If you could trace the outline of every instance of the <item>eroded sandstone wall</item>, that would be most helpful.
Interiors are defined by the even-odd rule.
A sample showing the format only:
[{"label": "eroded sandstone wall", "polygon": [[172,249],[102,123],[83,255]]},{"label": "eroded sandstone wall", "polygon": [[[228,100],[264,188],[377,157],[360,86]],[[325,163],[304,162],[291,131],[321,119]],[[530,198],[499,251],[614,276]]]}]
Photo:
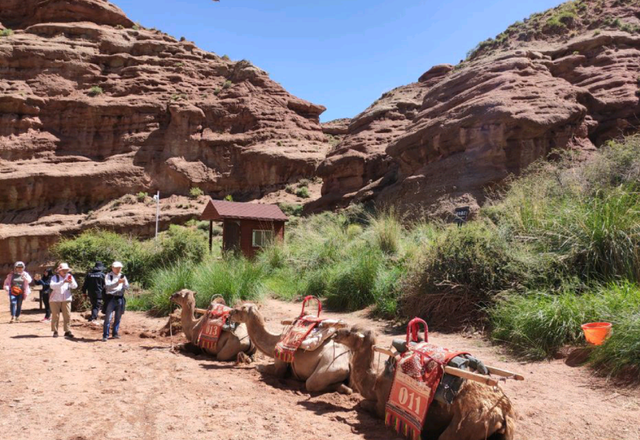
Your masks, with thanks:
[{"label": "eroded sandstone wall", "polygon": [[[215,196],[256,197],[303,177],[312,177],[330,147],[318,120],[325,108],[294,97],[248,61],[235,62],[197,48],[193,43],[175,38],[156,30],[142,29],[126,17],[117,7],[103,0],[55,0],[44,2],[33,0],[0,0],[0,28],[11,28],[14,32],[0,38],[0,270],[20,254],[20,249],[46,249],[52,238],[39,228],[51,217],[58,226],[54,234],[74,233],[84,228],[87,214],[124,195],[140,192],[187,195],[193,186]],[[119,227],[108,222],[104,226]]]}]

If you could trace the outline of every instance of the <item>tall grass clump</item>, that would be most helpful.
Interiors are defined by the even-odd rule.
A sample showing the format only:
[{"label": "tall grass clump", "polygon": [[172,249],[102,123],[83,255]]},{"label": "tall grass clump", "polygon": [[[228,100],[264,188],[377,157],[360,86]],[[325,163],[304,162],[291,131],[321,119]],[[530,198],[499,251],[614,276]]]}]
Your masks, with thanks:
[{"label": "tall grass clump", "polygon": [[370,226],[374,235],[374,244],[376,248],[387,254],[396,254],[399,250],[405,231],[400,219],[393,209],[381,212],[376,215],[371,215],[370,220]]},{"label": "tall grass clump", "polygon": [[637,308],[635,313],[629,313],[619,318],[613,329],[611,337],[602,345],[597,347],[591,359],[595,368],[603,375],[620,377],[626,379],[636,381],[640,381],[640,313]]},{"label": "tall grass clump", "polygon": [[[288,231],[285,243],[275,243],[262,250],[257,259],[265,268],[265,286],[270,295],[285,299],[298,299],[311,294],[325,299],[328,307],[338,310],[355,310],[374,305],[373,311],[381,316],[395,317],[397,310],[396,302],[401,291],[400,280],[406,271],[407,255],[427,242],[421,233],[409,234],[393,211],[367,212],[360,207],[354,207],[339,213],[325,213],[305,218]],[[428,229],[423,227],[422,233]]]},{"label": "tall grass clump", "polygon": [[[495,341],[505,343],[517,354],[530,359],[541,359],[553,356],[563,345],[584,343],[584,339],[581,325],[588,322],[611,322],[614,326],[614,334],[624,332],[630,318],[640,310],[640,290],[636,284],[625,282],[596,287],[589,292],[581,295],[569,290],[556,294],[544,292],[531,292],[526,295],[514,295],[504,298],[489,312],[493,326],[492,337]],[[626,338],[619,336],[613,340],[613,345],[618,340]],[[601,364],[605,358],[600,356]]]},{"label": "tall grass clump", "polygon": [[383,263],[383,258],[380,252],[372,249],[366,248],[355,248],[349,257],[336,266],[335,272],[326,289],[326,301],[328,306],[338,310],[358,310],[374,303],[375,299],[374,292],[379,272]]},{"label": "tall grass clump", "polygon": [[198,292],[197,307],[207,308],[214,295],[221,295],[227,304],[232,305],[238,301],[250,300],[255,301],[260,299],[263,293],[263,267],[244,258],[231,256],[224,259],[214,259],[205,261],[193,269],[193,280],[189,287]]},{"label": "tall grass clump", "polygon": [[553,259],[556,267],[553,272],[548,272],[548,281],[573,277],[579,278],[582,282],[607,281],[621,278],[640,281],[640,202],[638,180],[640,173],[640,138],[632,137],[621,143],[612,143],[585,163],[569,159],[558,165],[550,164],[538,164],[532,167],[527,175],[513,182],[501,199],[483,210],[483,214],[504,229],[510,232],[512,242],[529,244],[533,253]]},{"label": "tall grass clump", "polygon": [[156,269],[152,274],[149,288],[150,292],[140,295],[134,296],[128,300],[127,306],[133,310],[145,310],[150,312],[155,315],[162,316],[169,314],[172,308],[170,301],[170,297],[173,293],[191,286],[194,274],[192,263],[180,262],[170,267]]}]

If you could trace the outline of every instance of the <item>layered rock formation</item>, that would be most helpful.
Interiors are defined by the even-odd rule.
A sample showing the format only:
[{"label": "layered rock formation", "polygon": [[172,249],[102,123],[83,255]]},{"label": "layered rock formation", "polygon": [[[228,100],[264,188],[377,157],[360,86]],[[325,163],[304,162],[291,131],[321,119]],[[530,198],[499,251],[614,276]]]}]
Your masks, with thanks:
[{"label": "layered rock formation", "polygon": [[[322,190],[323,198],[306,208],[310,210],[326,207],[343,206],[352,201],[357,192],[370,185],[381,186],[392,178],[398,166],[385,151],[387,146],[404,133],[411,122],[417,115],[426,92],[454,67],[449,65],[441,65],[431,69],[420,78],[418,82],[397,88],[384,94],[366,110],[348,122],[346,129],[342,129],[340,142],[329,153],[326,159],[320,166],[317,173],[324,181]],[[378,181],[389,172],[391,177],[384,181]],[[329,129],[322,126],[326,133]]]},{"label": "layered rock formation", "polygon": [[[556,149],[591,149],[601,145],[607,140],[637,131],[640,109],[638,96],[640,65],[640,6],[637,2],[608,0],[571,2],[511,28],[491,43],[483,43],[471,54],[471,58],[454,68],[425,74],[431,78],[428,86],[420,87],[422,81],[393,91],[421,90],[423,95],[412,95],[420,102],[401,120],[394,111],[375,113],[365,118],[377,104],[353,120],[365,119],[372,126],[394,126],[388,140],[378,136],[360,143],[361,132],[351,131],[319,168],[325,181],[323,197],[310,208],[326,208],[357,200],[374,199],[381,203],[398,205],[405,210],[418,210],[440,215],[451,213],[454,206],[464,204],[476,208],[482,203],[486,187],[500,182]],[[388,164],[368,167],[364,164]]]},{"label": "layered rock formation", "polygon": [[[119,226],[106,220],[98,225],[86,221],[87,212],[99,210],[115,198],[143,191],[185,195],[195,186],[214,196],[256,197],[304,177],[311,177],[330,147],[318,121],[325,108],[294,97],[248,61],[235,62],[198,49],[193,43],[135,25],[118,8],[104,0],[0,0],[0,29],[11,29],[0,34],[0,200],[0,270],[13,260],[37,258],[23,253],[25,248],[45,250],[53,235],[75,232],[86,226]],[[48,222],[57,224],[55,231],[41,227]]]}]

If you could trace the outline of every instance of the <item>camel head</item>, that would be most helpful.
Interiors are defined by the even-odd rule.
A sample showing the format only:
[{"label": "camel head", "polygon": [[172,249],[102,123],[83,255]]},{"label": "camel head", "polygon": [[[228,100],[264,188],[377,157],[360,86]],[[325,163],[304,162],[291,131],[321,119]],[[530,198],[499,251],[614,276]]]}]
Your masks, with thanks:
[{"label": "camel head", "polygon": [[335,335],[335,341],[348,347],[351,351],[372,350],[373,345],[376,343],[376,336],[374,331],[362,329],[359,325],[355,325],[350,329],[343,328],[337,331]]},{"label": "camel head", "polygon": [[246,323],[252,317],[256,316],[256,314],[259,314],[258,307],[254,304],[250,303],[246,303],[234,308],[229,315],[231,322],[238,323]]},{"label": "camel head", "polygon": [[183,307],[188,304],[195,304],[195,298],[196,292],[187,289],[183,289],[173,294],[170,298],[171,302],[175,303]]}]

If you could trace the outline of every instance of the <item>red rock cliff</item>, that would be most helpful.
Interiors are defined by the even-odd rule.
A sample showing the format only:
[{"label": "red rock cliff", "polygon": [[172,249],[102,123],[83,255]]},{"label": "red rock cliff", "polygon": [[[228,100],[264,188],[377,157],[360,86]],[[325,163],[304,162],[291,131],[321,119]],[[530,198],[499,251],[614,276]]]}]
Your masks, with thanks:
[{"label": "red rock cliff", "polygon": [[[302,177],[311,177],[330,146],[322,131],[318,118],[325,108],[294,97],[248,61],[234,62],[197,48],[193,43],[176,39],[157,30],[141,29],[109,2],[100,0],[0,0],[0,29],[11,29],[0,36],[0,249],[0,268],[16,259],[41,259],[40,254],[57,235],[83,229],[87,214],[124,195],[160,190],[162,194],[188,194],[191,187],[199,187],[210,195],[255,197]],[[111,220],[91,225],[116,227],[120,224]]]},{"label": "red rock cliff", "polygon": [[[607,140],[637,131],[640,119],[639,93],[640,77],[640,2],[633,0],[607,0],[570,2],[514,25],[494,39],[481,43],[470,55],[469,59],[452,69],[437,69],[424,75],[419,82],[390,92],[351,123],[349,131],[336,150],[332,151],[318,169],[325,180],[323,197],[309,208],[315,209],[330,207],[356,201],[371,199],[387,204],[395,204],[406,210],[420,208],[436,214],[450,213],[455,205],[464,204],[476,208],[483,202],[485,188],[521,171],[534,161],[557,149],[591,149],[601,145]],[[405,95],[404,112],[384,100],[398,94]]]}]

